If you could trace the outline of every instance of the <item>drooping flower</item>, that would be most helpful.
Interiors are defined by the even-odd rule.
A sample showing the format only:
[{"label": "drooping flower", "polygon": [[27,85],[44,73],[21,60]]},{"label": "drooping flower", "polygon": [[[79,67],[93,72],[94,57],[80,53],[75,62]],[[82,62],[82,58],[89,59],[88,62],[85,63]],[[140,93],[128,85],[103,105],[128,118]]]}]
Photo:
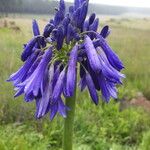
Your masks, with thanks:
[{"label": "drooping flower", "polygon": [[63,91],[63,85],[65,77],[66,69],[67,68],[64,68],[59,75],[59,76],[55,85],[54,88],[52,96],[52,103],[56,103],[59,98],[60,98]]},{"label": "drooping flower", "polygon": [[26,101],[34,100],[32,98],[39,96],[41,96],[43,92],[44,89],[43,84],[43,83],[45,72],[52,55],[52,52],[51,47],[46,51],[45,52],[41,61],[37,67],[31,75],[25,80],[21,83],[20,83],[17,85],[15,85],[19,88],[24,88],[24,92],[26,96]]},{"label": "drooping flower", "polygon": [[68,96],[73,96],[74,94],[74,93],[76,86],[76,82],[77,74],[76,76],[77,72],[76,73],[77,69],[77,59],[78,51],[78,47],[76,44],[71,51],[70,54],[68,65],[67,75],[66,78],[67,76],[66,81],[66,91]]},{"label": "drooping flower", "polygon": [[[24,63],[22,67],[15,73],[10,76],[8,80],[13,83],[16,92],[15,97],[24,94],[25,101],[28,102],[35,100],[36,104],[36,110],[35,117],[40,118],[45,116],[48,112],[51,120],[55,117],[58,112],[62,117],[67,117],[67,112],[69,109],[64,102],[64,98],[73,96],[78,85],[82,91],[87,88],[93,102],[97,105],[99,101],[99,94],[101,92],[102,98],[105,102],[109,102],[110,98],[117,98],[117,93],[116,84],[122,84],[122,79],[126,77],[120,72],[124,68],[123,64],[117,55],[109,45],[106,39],[110,32],[109,26],[105,26],[98,32],[99,24],[99,20],[94,12],[87,19],[88,6],[89,0],[74,0],[74,5],[69,7],[68,13],[67,11],[64,0],[60,0],[59,6],[56,10],[54,17],[45,25],[42,35],[40,32],[38,24],[36,20],[32,21],[33,38],[25,44],[21,55],[21,59]],[[79,71],[79,85],[77,82],[77,74]]]},{"label": "drooping flower", "polygon": [[37,21],[35,20],[34,19],[32,23],[33,35],[36,36],[40,35],[39,27]]},{"label": "drooping flower", "polygon": [[84,41],[85,46],[85,50],[88,60],[90,64],[90,65],[94,71],[98,73],[100,70],[101,66],[98,56],[98,54],[95,48],[91,39],[89,38],[91,37],[86,36],[85,39],[85,43]]},{"label": "drooping flower", "polygon": [[97,92],[95,88],[95,86],[91,77],[89,73],[87,73],[85,79],[86,77],[87,88],[88,86],[89,92],[90,94],[92,99],[97,106],[98,103],[98,96]]}]

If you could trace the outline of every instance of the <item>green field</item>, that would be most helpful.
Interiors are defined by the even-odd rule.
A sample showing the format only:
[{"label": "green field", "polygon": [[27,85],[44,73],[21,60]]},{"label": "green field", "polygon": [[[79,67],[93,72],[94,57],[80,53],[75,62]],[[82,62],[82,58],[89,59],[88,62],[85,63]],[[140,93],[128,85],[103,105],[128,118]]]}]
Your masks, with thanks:
[{"label": "green field", "polygon": [[[40,120],[35,120],[34,115],[35,110],[34,103],[25,103],[22,97],[15,99],[13,97],[14,92],[11,84],[6,82],[6,80],[12,72],[15,72],[22,64],[20,60],[20,56],[22,49],[22,45],[28,41],[32,37],[31,24],[32,20],[24,17],[22,18],[1,18],[0,21],[0,136],[0,150],[61,150],[63,127],[63,119],[58,115],[51,123],[48,116]],[[78,90],[77,95],[76,117],[75,118],[74,150],[150,150],[150,111],[146,111],[142,108],[138,107],[130,107],[120,112],[120,103],[113,100],[108,104],[100,103],[97,107],[92,103],[86,91],[81,94]],[[125,64],[125,69],[123,72],[126,76],[123,86],[118,87],[119,93],[118,101],[126,100],[129,101],[133,98],[137,97],[137,93],[142,93],[146,98],[150,100],[150,19],[108,19],[101,21],[101,27],[105,24],[109,24],[111,28],[112,32],[108,40],[113,49],[116,51]],[[38,17],[38,20],[41,27],[41,32],[47,20]],[[4,26],[4,20],[7,25]],[[19,30],[13,27],[19,27]]]}]

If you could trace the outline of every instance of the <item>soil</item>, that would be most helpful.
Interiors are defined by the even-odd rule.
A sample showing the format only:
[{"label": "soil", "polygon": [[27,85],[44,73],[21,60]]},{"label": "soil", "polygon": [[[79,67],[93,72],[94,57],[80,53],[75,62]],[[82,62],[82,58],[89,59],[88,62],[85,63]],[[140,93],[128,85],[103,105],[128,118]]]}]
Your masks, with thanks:
[{"label": "soil", "polygon": [[144,96],[139,96],[141,97],[134,98],[130,101],[130,105],[133,106],[141,107],[145,109],[145,110],[150,112],[150,101],[145,98]]},{"label": "soil", "polygon": [[120,109],[121,111],[127,108],[132,107],[141,107],[146,111],[150,112],[150,99],[149,101],[146,97],[145,98],[143,94],[139,92],[136,97],[130,100],[124,99],[120,101]]}]

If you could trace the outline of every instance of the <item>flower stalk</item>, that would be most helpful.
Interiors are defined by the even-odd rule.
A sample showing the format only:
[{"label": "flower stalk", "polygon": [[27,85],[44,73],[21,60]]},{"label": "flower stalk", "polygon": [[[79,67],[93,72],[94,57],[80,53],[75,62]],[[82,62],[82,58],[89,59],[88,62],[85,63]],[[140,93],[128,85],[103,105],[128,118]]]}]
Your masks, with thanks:
[{"label": "flower stalk", "polygon": [[72,150],[73,144],[72,145],[73,141],[73,128],[74,122],[75,112],[76,96],[76,92],[74,92],[74,96],[67,98],[66,99],[66,105],[71,109],[67,112],[67,116],[64,120],[64,127],[63,142],[63,150]]}]

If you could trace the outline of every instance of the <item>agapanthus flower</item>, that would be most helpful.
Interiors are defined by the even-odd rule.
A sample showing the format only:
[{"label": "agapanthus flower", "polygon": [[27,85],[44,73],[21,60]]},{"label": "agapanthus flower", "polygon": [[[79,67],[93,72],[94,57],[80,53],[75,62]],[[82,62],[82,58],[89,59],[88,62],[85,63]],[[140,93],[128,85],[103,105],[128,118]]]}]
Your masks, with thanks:
[{"label": "agapanthus flower", "polygon": [[[64,0],[61,0],[55,14],[54,18],[49,21],[45,26],[43,33],[41,35],[37,21],[33,20],[32,24],[33,34],[33,38],[28,43],[24,45],[23,51],[21,55],[21,59],[24,63],[22,67],[17,72],[12,74],[8,80],[9,81],[13,82],[16,92],[15,97],[24,94],[24,98],[26,102],[36,101],[36,112],[35,114],[36,118],[40,118],[44,116],[49,112],[51,121],[58,112],[62,117],[67,117],[67,112],[70,108],[67,107],[64,102],[64,98],[71,97],[74,95],[75,89],[79,86],[82,92],[86,87],[93,101],[97,106],[101,92],[102,101],[109,102],[110,98],[117,98],[117,93],[116,84],[122,84],[122,80],[125,76],[120,71],[124,68],[123,64],[117,55],[109,45],[106,39],[110,33],[109,26],[105,26],[98,32],[99,24],[99,20],[94,12],[87,18],[89,0],[74,0],[74,5],[69,7],[67,11]],[[77,75],[79,71],[79,84],[77,84],[78,80]]]}]

